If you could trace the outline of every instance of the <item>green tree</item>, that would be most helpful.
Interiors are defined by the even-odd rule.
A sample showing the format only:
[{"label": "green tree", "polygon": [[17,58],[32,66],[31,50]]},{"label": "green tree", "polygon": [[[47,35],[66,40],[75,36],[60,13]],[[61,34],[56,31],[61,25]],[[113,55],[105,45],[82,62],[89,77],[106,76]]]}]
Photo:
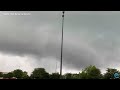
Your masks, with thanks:
[{"label": "green tree", "polygon": [[72,74],[72,78],[75,79],[80,79],[80,75],[78,74]]},{"label": "green tree", "polygon": [[9,72],[9,73],[3,75],[4,78],[13,78],[14,76],[13,72]]},{"label": "green tree", "polygon": [[72,74],[71,73],[67,73],[63,76],[65,76],[65,79],[73,79]]},{"label": "green tree", "polygon": [[14,77],[16,77],[18,79],[23,79],[24,73],[22,70],[18,69],[14,70],[13,73]]},{"label": "green tree", "polygon": [[119,73],[120,75],[120,72],[116,69],[109,68],[105,71],[107,71],[104,75],[104,79],[114,79],[114,75],[115,73]]},{"label": "green tree", "polygon": [[50,79],[60,79],[60,74],[58,73],[53,73],[50,75]]},{"label": "green tree", "polygon": [[30,77],[33,79],[49,79],[49,73],[46,72],[44,68],[35,68]]},{"label": "green tree", "polygon": [[0,73],[0,77],[3,77],[3,73],[1,71]]},{"label": "green tree", "polygon": [[80,79],[88,79],[87,73],[85,71],[81,71],[83,72],[79,73]]},{"label": "green tree", "polygon": [[24,80],[25,79],[29,79],[28,73],[25,71],[24,71],[22,76]]},{"label": "green tree", "polygon": [[102,75],[100,69],[99,69],[94,66],[90,65],[89,67],[85,68],[82,72],[81,74],[80,72],[80,78],[83,79],[101,79],[102,77]]}]

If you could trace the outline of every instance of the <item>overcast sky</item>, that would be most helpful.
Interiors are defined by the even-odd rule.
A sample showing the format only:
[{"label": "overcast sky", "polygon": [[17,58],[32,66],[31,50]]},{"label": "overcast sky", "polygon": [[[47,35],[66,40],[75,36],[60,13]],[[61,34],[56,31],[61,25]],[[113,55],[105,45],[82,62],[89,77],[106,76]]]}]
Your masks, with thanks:
[{"label": "overcast sky", "polygon": [[[60,54],[61,32],[61,24],[62,16],[61,18],[62,12],[60,11],[38,11],[10,12],[2,12],[4,11],[0,12],[0,71],[7,72],[11,71],[15,69],[19,68],[30,73],[32,72],[34,68],[42,67],[46,69],[46,71],[51,72],[59,71]],[[103,71],[105,71],[107,67],[120,69],[120,34],[120,12],[102,11],[66,11],[65,16],[64,32],[63,65],[63,73],[70,72],[78,72],[87,66],[91,65],[95,65]],[[19,14],[26,13],[30,13],[30,15],[5,15],[5,13],[15,13]]]}]

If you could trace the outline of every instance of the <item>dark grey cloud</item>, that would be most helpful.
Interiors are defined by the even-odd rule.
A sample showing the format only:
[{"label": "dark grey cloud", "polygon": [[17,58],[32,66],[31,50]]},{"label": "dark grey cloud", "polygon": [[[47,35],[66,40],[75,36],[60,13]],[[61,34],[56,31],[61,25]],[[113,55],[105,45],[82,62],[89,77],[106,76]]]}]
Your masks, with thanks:
[{"label": "dark grey cloud", "polygon": [[[89,65],[95,65],[101,68],[107,67],[112,64],[113,68],[116,63],[119,63],[120,43],[119,37],[120,30],[119,32],[120,26],[120,12],[66,12],[65,17],[64,38],[64,51],[63,53],[64,67],[71,69],[75,69],[78,70]],[[39,58],[45,58],[52,57],[56,59],[56,60],[60,60],[60,54],[61,32],[61,12],[57,11],[51,12],[52,11],[47,12],[40,11],[36,12],[28,12],[32,14],[29,16],[0,16],[0,51],[5,54],[17,55],[22,56],[28,56],[30,55],[37,59],[36,62],[38,64],[41,59]],[[114,62],[115,64],[113,65]]]}]

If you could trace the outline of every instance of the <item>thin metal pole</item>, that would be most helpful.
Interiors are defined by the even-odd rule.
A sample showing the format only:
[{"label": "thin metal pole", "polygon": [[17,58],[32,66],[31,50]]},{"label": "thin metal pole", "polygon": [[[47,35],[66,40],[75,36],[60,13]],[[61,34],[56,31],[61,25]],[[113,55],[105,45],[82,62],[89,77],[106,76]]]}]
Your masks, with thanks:
[{"label": "thin metal pole", "polygon": [[56,63],[55,73],[57,73],[57,60]]},{"label": "thin metal pole", "polygon": [[64,21],[64,15],[65,11],[61,12],[63,13],[62,18],[62,35],[61,48],[61,56],[60,69],[60,79],[62,76],[62,63],[63,51],[63,33]]}]

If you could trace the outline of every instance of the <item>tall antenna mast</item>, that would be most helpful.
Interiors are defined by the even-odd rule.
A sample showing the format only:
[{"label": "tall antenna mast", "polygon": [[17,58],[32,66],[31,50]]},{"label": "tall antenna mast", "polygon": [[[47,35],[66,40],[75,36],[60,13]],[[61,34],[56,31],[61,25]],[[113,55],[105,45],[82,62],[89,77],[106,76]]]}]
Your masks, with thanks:
[{"label": "tall antenna mast", "polygon": [[63,13],[62,16],[62,35],[61,48],[61,56],[60,69],[60,79],[62,75],[62,63],[63,51],[63,33],[64,21],[64,17],[65,11],[61,12]]},{"label": "tall antenna mast", "polygon": [[57,60],[56,62],[55,73],[57,73]]}]

